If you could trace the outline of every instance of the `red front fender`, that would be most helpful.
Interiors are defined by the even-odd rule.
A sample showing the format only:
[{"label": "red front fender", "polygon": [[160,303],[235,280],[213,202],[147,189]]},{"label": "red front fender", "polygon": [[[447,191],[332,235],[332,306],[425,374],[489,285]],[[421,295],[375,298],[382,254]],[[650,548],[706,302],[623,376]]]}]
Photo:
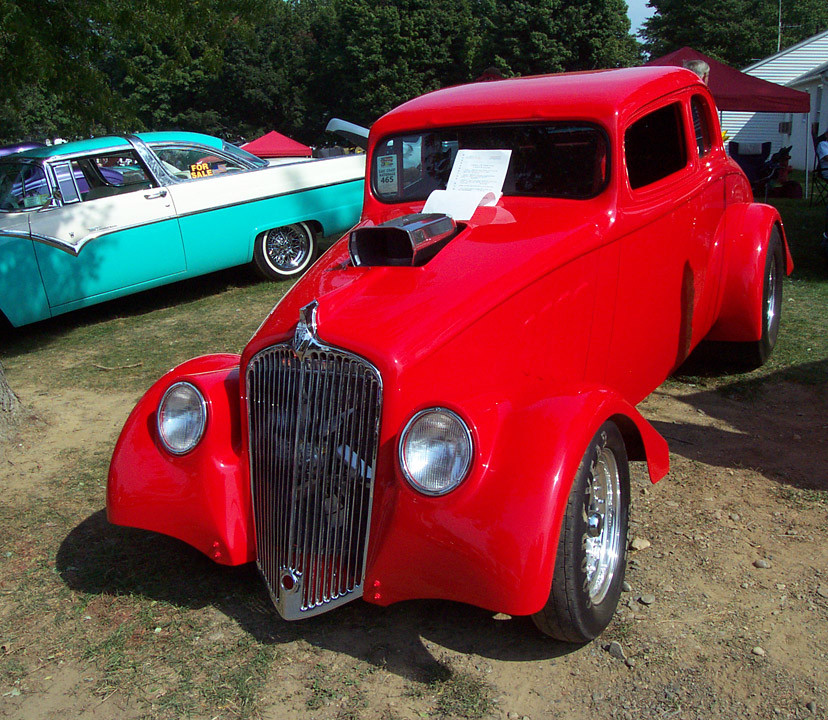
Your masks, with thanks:
[{"label": "red front fender", "polygon": [[[107,493],[107,513],[109,522],[163,533],[185,541],[220,564],[235,565],[255,560],[255,547],[247,466],[247,454],[242,446],[239,403],[239,355],[221,354],[193,359],[170,371],[152,386],[135,407],[126,422],[115,448],[109,471]],[[207,422],[204,435],[195,449],[184,456],[173,456],[160,445],[156,426],[156,411],[161,397],[171,384],[182,380],[191,383],[203,394],[207,405]]]},{"label": "red front fender", "polygon": [[396,470],[398,492],[375,508],[364,599],[382,605],[408,599],[436,598],[454,600],[516,615],[533,614],[545,604],[550,588],[560,526],[576,470],[591,438],[606,419],[613,419],[620,428],[632,459],[647,459],[653,483],[667,473],[669,461],[667,443],[638,412],[617,393],[603,388],[545,399],[525,408],[507,407],[476,424],[475,433],[481,444],[492,448],[491,452],[484,451],[470,477],[456,490],[442,498],[425,497],[411,490]]}]

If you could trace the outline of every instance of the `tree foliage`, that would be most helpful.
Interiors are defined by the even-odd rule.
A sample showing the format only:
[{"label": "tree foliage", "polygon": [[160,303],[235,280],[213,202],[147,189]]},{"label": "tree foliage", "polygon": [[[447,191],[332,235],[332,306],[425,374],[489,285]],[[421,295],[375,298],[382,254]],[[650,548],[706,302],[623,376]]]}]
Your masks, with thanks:
[{"label": "tree foliage", "polygon": [[780,35],[779,0],[714,0],[704,3],[687,0],[650,0],[649,5],[655,9],[655,14],[644,23],[642,33],[644,49],[652,57],[657,57],[687,46],[716,59],[737,67],[743,67],[803,40],[828,28],[828,3],[823,0],[782,0],[781,31]]},{"label": "tree foliage", "polygon": [[636,42],[629,34],[630,25],[626,13],[626,4],[621,0],[585,0],[575,3],[564,0],[517,0],[511,3],[499,2],[491,4],[482,50],[484,57],[492,58],[489,63],[508,75],[520,75],[594,69],[633,64],[638,56]]},{"label": "tree foliage", "polygon": [[367,125],[396,104],[430,90],[474,79],[492,65],[508,76],[617,66],[636,62],[638,45],[630,35],[624,0],[257,0],[167,0],[161,4],[142,0],[123,3],[119,0],[0,0],[0,55],[5,81],[0,87],[0,142],[59,135],[73,137],[112,131],[179,128],[204,131],[232,139],[249,138],[274,127],[307,142],[312,142],[332,114]]}]

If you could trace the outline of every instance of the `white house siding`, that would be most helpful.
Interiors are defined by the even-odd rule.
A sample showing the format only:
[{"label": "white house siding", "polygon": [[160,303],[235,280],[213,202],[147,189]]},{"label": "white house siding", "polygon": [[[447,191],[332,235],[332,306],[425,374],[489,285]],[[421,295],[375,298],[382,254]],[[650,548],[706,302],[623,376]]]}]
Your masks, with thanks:
[{"label": "white house siding", "polygon": [[797,115],[798,121],[794,122],[793,129],[794,159],[799,163],[795,166],[813,168],[814,164],[814,151],[811,133],[814,127],[819,134],[828,130],[828,63],[824,63],[816,72],[810,73],[804,78],[791,84],[794,89],[808,92],[811,98],[811,111],[809,115]]},{"label": "white house siding", "polygon": [[[808,118],[805,114],[721,112],[722,129],[727,132],[731,139],[744,142],[772,142],[772,153],[783,146],[793,145],[791,164],[796,168],[803,169],[812,162],[813,154],[808,133],[809,123],[815,121],[816,86],[825,81],[816,78],[811,86],[795,88],[810,92],[812,99],[812,117]],[[797,44],[744,69],[744,73],[782,85],[792,85],[795,81],[828,61],[828,31],[824,31]],[[779,133],[779,124],[789,119],[792,123],[792,134]],[[828,115],[823,108],[821,126],[828,122]],[[828,87],[823,92],[823,106],[828,95]]]}]

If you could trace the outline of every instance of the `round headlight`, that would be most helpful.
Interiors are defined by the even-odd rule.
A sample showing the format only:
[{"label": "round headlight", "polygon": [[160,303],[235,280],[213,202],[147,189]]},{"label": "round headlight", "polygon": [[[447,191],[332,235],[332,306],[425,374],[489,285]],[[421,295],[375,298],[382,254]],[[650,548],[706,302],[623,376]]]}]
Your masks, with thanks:
[{"label": "round headlight", "polygon": [[206,402],[196,387],[186,382],[179,382],[172,385],[165,393],[159,405],[157,413],[157,425],[160,438],[165,448],[170,452],[177,455],[188,453],[198,444],[204,432],[207,416]]},{"label": "round headlight", "polygon": [[429,495],[442,495],[455,489],[465,478],[471,465],[472,453],[472,439],[470,430],[457,414],[444,408],[433,408],[416,413],[407,424],[402,433],[399,448],[399,459],[402,471],[406,479],[416,490]]}]

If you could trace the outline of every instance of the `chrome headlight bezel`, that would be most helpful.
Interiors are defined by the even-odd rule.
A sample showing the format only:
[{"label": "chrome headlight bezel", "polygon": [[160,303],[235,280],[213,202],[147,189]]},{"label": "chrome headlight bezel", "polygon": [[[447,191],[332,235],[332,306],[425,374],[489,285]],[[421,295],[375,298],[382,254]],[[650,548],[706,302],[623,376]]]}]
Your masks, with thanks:
[{"label": "chrome headlight bezel", "polygon": [[[468,425],[458,413],[445,407],[432,407],[417,412],[407,422],[400,436],[398,447],[398,462],[403,476],[411,487],[419,493],[434,497],[445,495],[457,489],[468,476],[473,462],[474,446],[472,433]],[[432,416],[443,416],[444,429],[454,435],[448,440],[455,445],[451,450],[453,456],[451,465],[455,465],[450,476],[442,486],[438,487],[423,482],[424,476],[428,474],[428,468],[433,464],[433,460],[427,460],[419,469],[412,467],[411,456],[412,452],[411,443],[416,440],[422,442],[431,443],[431,448],[426,450],[426,454],[433,454],[434,450],[441,446],[446,447],[446,440],[435,437],[429,441],[427,437],[419,438],[414,433],[425,430],[422,423],[438,419]]]},{"label": "chrome headlight bezel", "polygon": [[[156,426],[159,439],[165,450],[174,456],[184,456],[196,448],[203,437],[206,428],[208,413],[206,400],[198,388],[190,382],[180,381],[174,383],[166,390],[159,403],[156,413]],[[165,430],[171,418],[164,418],[165,412],[169,411],[168,403],[174,400],[174,394],[180,390],[188,394],[190,403],[188,408],[185,400],[178,409],[178,419],[188,412],[194,412],[196,421],[195,430],[186,432],[187,442],[175,447],[170,440],[170,433]]]}]

